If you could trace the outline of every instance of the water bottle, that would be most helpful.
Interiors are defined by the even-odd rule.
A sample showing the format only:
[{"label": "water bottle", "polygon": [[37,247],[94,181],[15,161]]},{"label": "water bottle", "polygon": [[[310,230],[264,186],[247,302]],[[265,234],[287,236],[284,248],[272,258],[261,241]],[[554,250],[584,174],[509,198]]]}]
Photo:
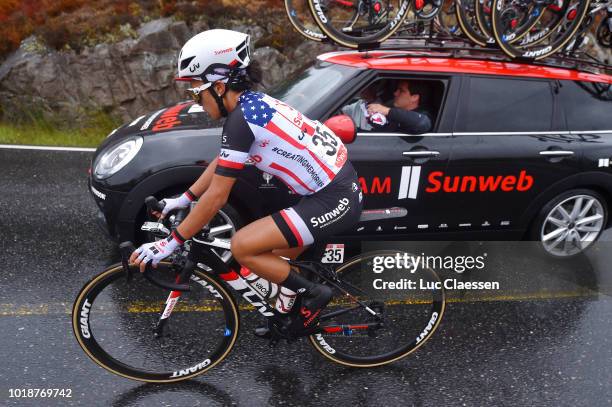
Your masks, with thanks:
[{"label": "water bottle", "polygon": [[262,278],[253,273],[246,267],[242,266],[240,270],[240,274],[248,283],[252,288],[256,291],[266,300],[270,299],[277,295],[279,289],[278,285]]},{"label": "water bottle", "polygon": [[278,295],[275,306],[276,311],[282,314],[286,314],[290,312],[294,304],[296,299],[297,293],[285,287],[281,287],[280,292]]}]

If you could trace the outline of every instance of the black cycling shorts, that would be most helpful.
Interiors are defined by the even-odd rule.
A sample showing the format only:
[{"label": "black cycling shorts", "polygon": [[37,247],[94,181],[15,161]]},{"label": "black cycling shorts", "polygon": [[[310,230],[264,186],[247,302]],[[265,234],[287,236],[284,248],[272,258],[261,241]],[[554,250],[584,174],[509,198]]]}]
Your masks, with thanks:
[{"label": "black cycling shorts", "polygon": [[347,230],[358,222],[362,209],[362,194],[356,172],[351,163],[347,161],[331,182],[322,189],[311,195],[304,196],[297,204],[292,207],[282,210],[271,215],[276,224],[291,247],[307,246],[325,237],[337,234]]}]

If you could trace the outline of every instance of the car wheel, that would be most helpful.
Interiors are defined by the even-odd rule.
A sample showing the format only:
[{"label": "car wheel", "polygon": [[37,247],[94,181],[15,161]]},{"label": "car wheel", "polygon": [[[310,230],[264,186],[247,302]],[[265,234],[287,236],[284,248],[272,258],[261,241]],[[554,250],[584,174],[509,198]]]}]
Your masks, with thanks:
[{"label": "car wheel", "polygon": [[[232,205],[228,203],[217,213],[209,223],[210,229],[209,236],[230,241],[233,236],[244,224],[243,218],[239,213]],[[225,263],[229,263],[233,258],[230,250],[218,249],[214,248],[213,250]],[[149,233],[145,233],[143,240],[143,242],[153,241],[160,238]],[[149,220],[156,221],[151,214]]]},{"label": "car wheel", "polygon": [[[244,225],[241,217],[237,211],[230,204],[226,204],[214,217],[209,224],[210,228],[209,236],[230,241],[234,234]],[[212,249],[225,263],[229,263],[232,259],[232,254],[230,250],[216,249]]]},{"label": "car wheel", "polygon": [[591,246],[599,237],[607,222],[608,211],[606,202],[602,195],[592,190],[586,189],[573,189],[558,196],[545,205],[541,210],[533,224],[530,235],[531,240],[539,241],[542,247],[547,254],[556,258],[568,258],[579,254]]}]

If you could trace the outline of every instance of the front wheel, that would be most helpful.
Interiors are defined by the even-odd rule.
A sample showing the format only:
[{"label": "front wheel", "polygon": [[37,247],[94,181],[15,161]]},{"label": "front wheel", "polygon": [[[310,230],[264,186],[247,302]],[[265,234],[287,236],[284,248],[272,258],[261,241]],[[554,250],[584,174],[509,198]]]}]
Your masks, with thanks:
[{"label": "front wheel", "polygon": [[407,356],[424,344],[432,335],[441,321],[445,306],[445,297],[442,281],[432,268],[414,267],[416,257],[400,251],[380,251],[369,253],[348,261],[336,270],[342,285],[351,295],[340,292],[336,287],[334,298],[320,318],[322,331],[308,337],[317,351],[335,362],[352,367],[373,367],[391,363]]},{"label": "front wheel", "polygon": [[[79,344],[88,356],[101,367],[122,377],[146,382],[167,383],[186,380],[210,370],[226,357],[234,345],[238,334],[239,324],[238,309],[233,298],[219,281],[207,274],[195,269],[190,282],[191,291],[182,293],[179,298],[171,298],[168,293],[150,284],[138,273],[134,273],[132,280],[128,282],[121,263],[110,267],[87,283],[80,292],[73,306],[72,315],[73,330]],[[160,263],[155,273],[169,275],[170,263]],[[160,318],[164,320],[163,329],[159,329]]]}]

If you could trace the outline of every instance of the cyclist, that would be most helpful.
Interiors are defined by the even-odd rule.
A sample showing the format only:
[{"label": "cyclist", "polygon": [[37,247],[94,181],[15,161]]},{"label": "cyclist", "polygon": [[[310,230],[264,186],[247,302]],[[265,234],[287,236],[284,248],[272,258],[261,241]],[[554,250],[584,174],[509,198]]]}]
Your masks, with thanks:
[{"label": "cyclist", "polygon": [[[222,132],[220,153],[209,165],[196,182],[178,199],[166,199],[162,216],[175,209],[187,206],[199,197],[198,203],[186,218],[168,238],[157,242],[144,244],[132,254],[130,261],[139,264],[142,272],[149,261],[155,265],[200,231],[226,203],[233,186],[248,160],[252,161],[257,168],[278,177],[293,193],[303,196],[296,205],[250,223],[236,233],[231,242],[231,251],[238,262],[259,276],[300,294],[299,315],[292,326],[293,330],[316,326],[321,309],[325,307],[332,297],[332,291],[329,287],[311,282],[289,266],[281,256],[294,259],[316,240],[343,231],[356,223],[361,213],[362,197],[356,173],[348,159],[347,150],[340,139],[321,123],[309,119],[291,107],[263,93],[250,90],[261,78],[261,72],[251,60],[250,36],[235,31],[215,29],[197,34],[184,45],[179,54],[177,80],[190,82],[191,88],[187,90],[214,120],[227,117]],[[230,280],[238,278],[233,271],[221,277]]]}]

